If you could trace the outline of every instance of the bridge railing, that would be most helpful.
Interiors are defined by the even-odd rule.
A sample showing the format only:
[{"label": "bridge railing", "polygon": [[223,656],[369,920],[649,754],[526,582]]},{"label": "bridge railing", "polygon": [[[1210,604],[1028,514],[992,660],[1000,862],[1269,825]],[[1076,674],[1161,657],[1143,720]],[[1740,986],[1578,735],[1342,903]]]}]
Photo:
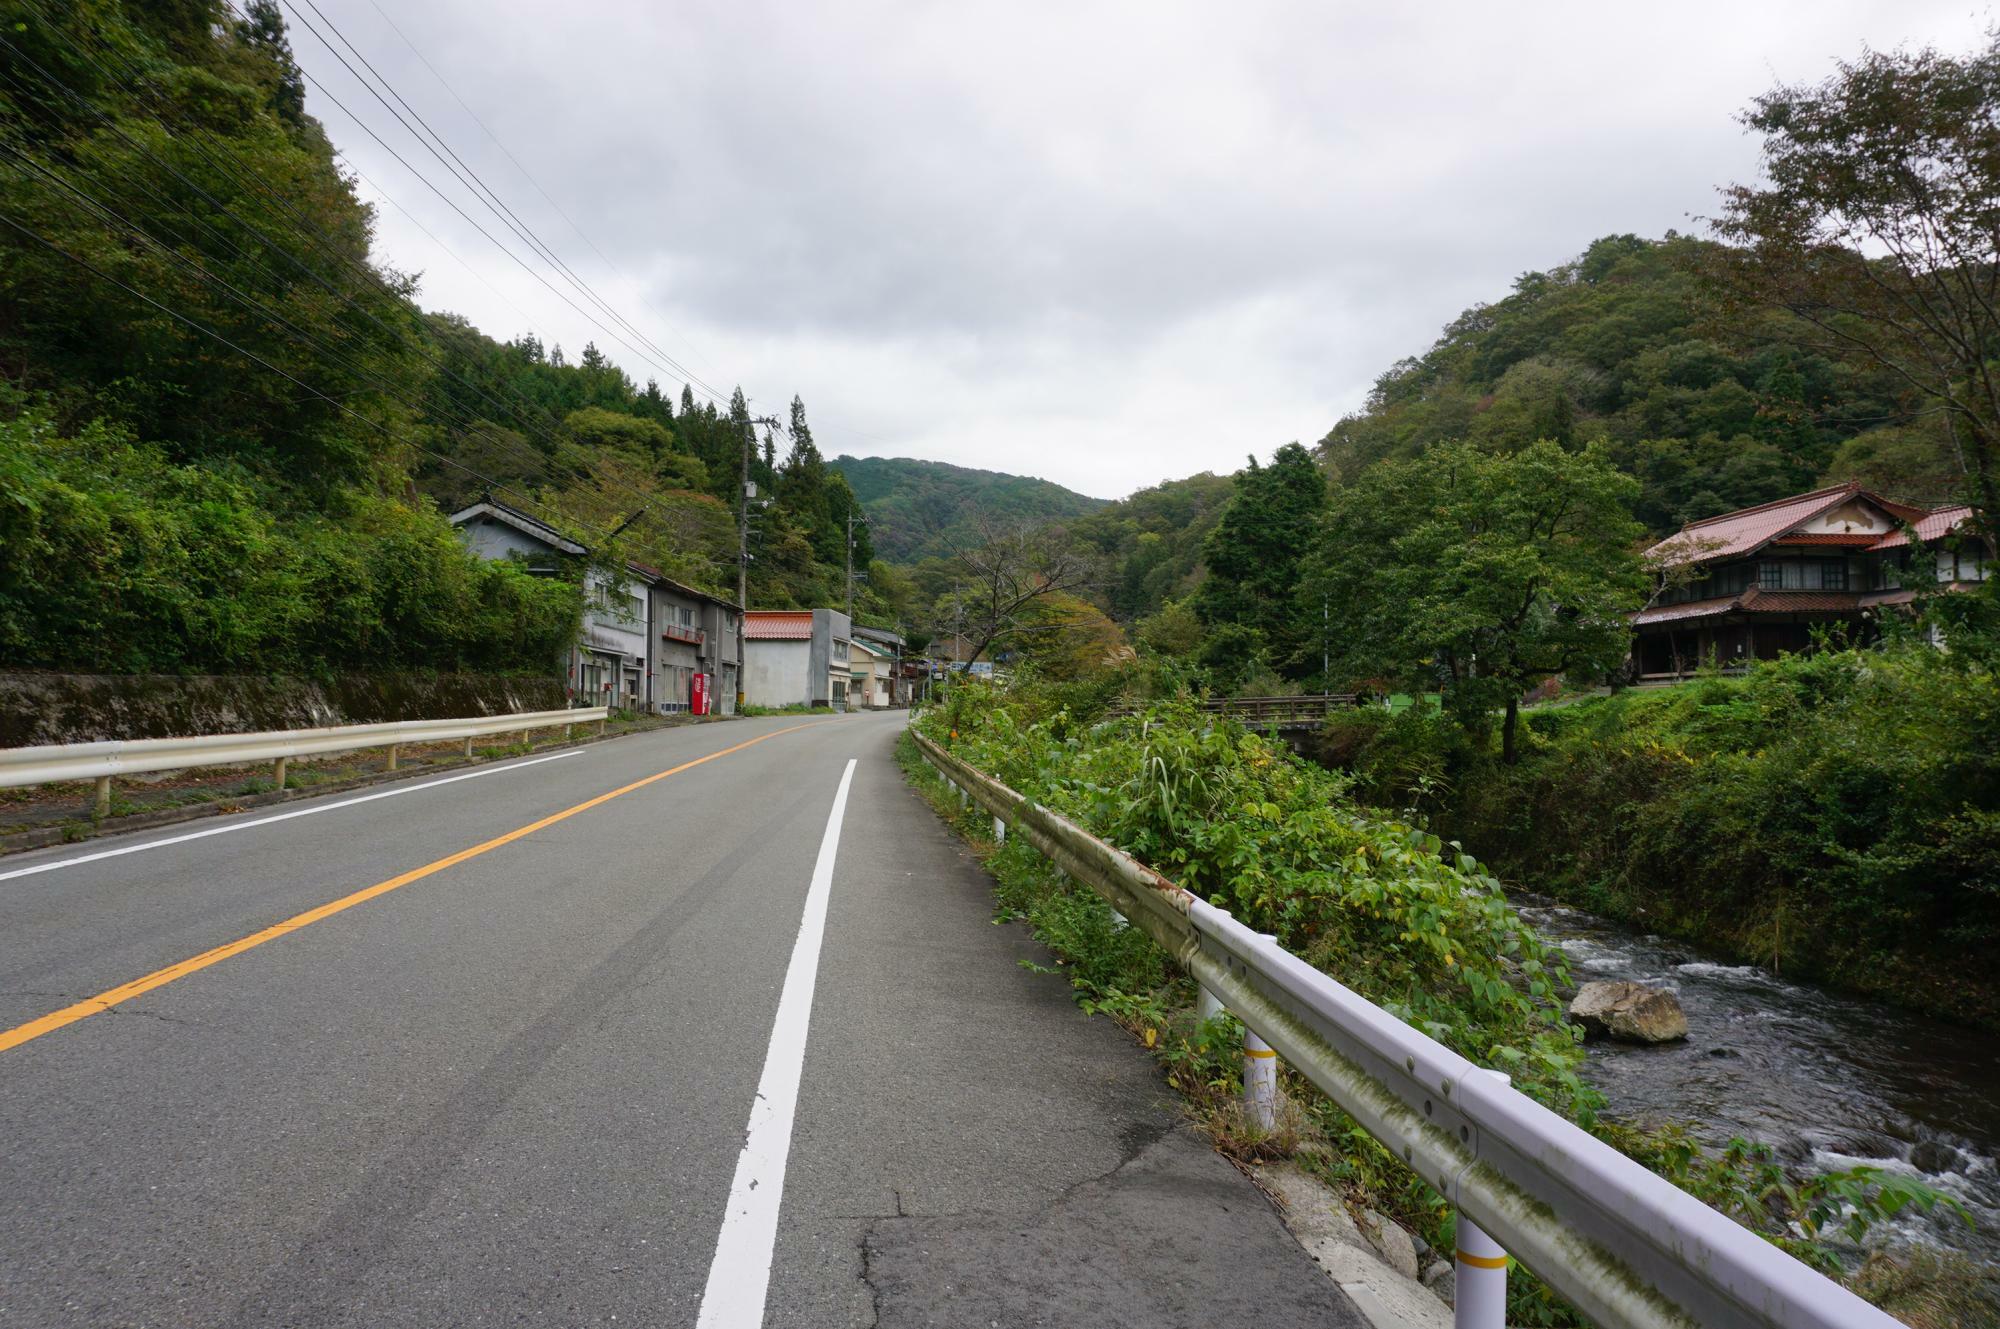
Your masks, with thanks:
[{"label": "bridge railing", "polygon": [[[1313,694],[1296,696],[1209,698],[1200,703],[1203,710],[1237,719],[1250,728],[1259,729],[1275,725],[1280,728],[1315,727],[1324,723],[1334,712],[1351,708],[1357,704],[1356,694]],[[1136,713],[1137,707],[1132,704],[1111,707],[1110,715],[1126,715]]]},{"label": "bridge railing", "polygon": [[1320,725],[1335,711],[1351,708],[1356,702],[1355,694],[1316,694],[1312,695],[1269,697],[1244,697],[1211,699],[1204,703],[1204,709],[1239,719],[1248,727],[1259,728],[1274,725],[1289,727],[1305,724]]},{"label": "bridge railing", "polygon": [[1899,1322],[1462,1057],[1135,859],[968,765],[919,733],[914,740],[933,768],[996,819],[996,834],[1016,833],[1163,946],[1260,1041],[1271,1048],[1449,1200],[1460,1212],[1458,1326],[1500,1325],[1493,1297],[1467,1295],[1505,1261],[1469,1252],[1469,1228],[1488,1235],[1599,1326],[1615,1329],[1895,1329]]},{"label": "bridge railing", "polygon": [[608,720],[609,708],[598,707],[448,719],[404,721],[246,733],[134,740],[119,740],[0,749],[0,787],[17,787],[88,779],[96,782],[99,815],[108,809],[111,778],[123,775],[211,766],[273,763],[282,788],[286,762],[295,757],[387,747],[391,750],[391,768],[402,745],[468,739],[483,736]]}]

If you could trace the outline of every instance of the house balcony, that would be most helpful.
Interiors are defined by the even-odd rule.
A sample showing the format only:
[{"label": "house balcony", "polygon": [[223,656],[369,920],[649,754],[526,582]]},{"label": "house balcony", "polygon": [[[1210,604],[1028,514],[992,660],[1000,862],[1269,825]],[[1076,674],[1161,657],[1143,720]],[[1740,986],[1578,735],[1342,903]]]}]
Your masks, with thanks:
[{"label": "house balcony", "polygon": [[699,647],[704,644],[705,636],[703,630],[673,625],[662,627],[661,635],[663,639]]}]

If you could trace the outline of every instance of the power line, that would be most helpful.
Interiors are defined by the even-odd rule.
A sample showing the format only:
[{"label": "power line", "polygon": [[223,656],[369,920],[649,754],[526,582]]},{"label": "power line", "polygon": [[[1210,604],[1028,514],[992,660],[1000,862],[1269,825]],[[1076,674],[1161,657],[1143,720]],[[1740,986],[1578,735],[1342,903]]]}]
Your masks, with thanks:
[{"label": "power line", "polygon": [[[387,427],[378,421],[372,420],[301,379],[194,319],[143,293],[21,223],[8,213],[0,212],[0,222],[121,290],[183,324],[209,337],[262,367],[282,377],[387,438]],[[505,490],[508,486],[456,461],[415,444],[409,445],[483,481],[494,489]],[[527,506],[541,506],[528,499]]]},{"label": "power line", "polygon": [[[384,100],[384,105],[408,131],[492,212],[545,259],[581,294],[591,301],[617,324],[633,334],[645,346],[714,398],[719,395],[662,349],[607,302],[585,281],[523,220],[506,203],[422,116],[324,13],[313,0],[291,0],[294,14],[298,3],[304,3],[361,63],[375,79],[451,159],[448,163]],[[308,21],[307,26],[324,46],[327,42]],[[359,79],[352,66],[341,57],[344,66]],[[382,101],[372,86],[368,89]]]},{"label": "power line", "polygon": [[[436,368],[506,412],[506,407],[482,389],[457,375],[450,367],[429,354],[420,341],[412,341],[407,333],[391,328],[363,306],[243,218],[229,206],[142,143],[134,139],[99,108],[38,63],[23,54],[2,35],[0,41],[19,56],[53,86],[97,118],[134,149],[165,170],[326,291],[431,362]],[[418,320],[423,316],[371,268],[342,253],[322,228],[295,225],[290,232],[315,243],[338,262],[355,269]],[[228,159],[206,151],[198,141],[188,140],[198,153],[240,186],[254,186],[300,222],[306,222],[282,196],[233,167]],[[257,262],[226,236],[185,205],[174,205],[247,261]],[[70,48],[103,74],[106,69],[58,31]],[[552,427],[559,424],[551,414],[514,393],[523,405],[540,411]],[[164,203],[157,191],[148,189],[149,195]]]},{"label": "power line", "polygon": [[[368,0],[372,8],[485,135],[593,253],[619,276],[632,280],[621,266],[601,249],[455,89],[402,30],[376,0]],[[691,340],[649,302],[648,306],[667,328],[677,336],[697,359],[703,358]]]},{"label": "power line", "polygon": [[[359,82],[388,109],[410,134],[453,173],[454,177],[498,217],[504,209],[505,216],[500,219],[508,222],[511,229],[540,255],[545,256],[566,279],[588,298],[604,310],[607,316],[620,326],[630,331],[641,343],[667,361],[671,368],[663,371],[668,373],[669,377],[679,377],[683,383],[701,392],[720,408],[724,403],[724,394],[694,374],[688,368],[662,349],[627,318],[613,307],[575,273],[561,257],[522,221],[517,228],[512,222],[519,222],[518,216],[457,152],[429,124],[389,81],[374,66],[323,12],[314,0],[287,0],[297,14],[296,4],[303,3],[313,11],[333,34],[361,62],[388,93],[409,112],[437,144],[457,162],[476,183],[476,188],[448,164],[441,155],[391,106],[368,80],[362,78],[360,74],[302,14],[297,15],[300,20],[322,45],[326,47]],[[616,270],[616,266],[547,192],[498,137],[472,109],[410,39],[373,0],[369,1],[400,39],[458,103],[481,129],[509,159],[529,182],[597,255]],[[324,84],[314,79],[314,86],[324,93],[366,132],[415,174],[418,173],[364,123],[357,118],[351,110],[327,93]],[[591,318],[592,323],[642,359],[658,368],[660,363],[649,359],[621,337]],[[887,446],[887,440],[851,429],[837,430],[851,436]],[[445,201],[463,216],[464,212],[447,198]],[[428,179],[420,176],[434,192],[438,192]],[[573,308],[577,307],[566,297],[562,297]],[[544,280],[544,285],[555,291],[554,287]],[[588,318],[586,311],[577,310]],[[484,196],[490,196],[491,202]]]},{"label": "power line", "polygon": [[[501,252],[593,326],[657,370],[692,387],[695,381],[685,373],[661,363],[580,305],[484,227],[341,100],[321,80],[301,66],[300,73],[323,96],[341,110],[358,127]],[[302,14],[298,19],[373,97],[384,106],[405,130],[451,171],[450,165],[401,115]],[[453,178],[470,190],[483,204],[485,200],[453,171]],[[715,394],[703,387],[703,394],[715,399]]]},{"label": "power line", "polygon": [[[427,350],[421,340],[414,341],[383,323],[370,311],[355,303],[352,298],[329,283],[287,250],[273,242],[257,228],[251,225],[226,204],[155,153],[144,144],[134,139],[86,98],[31,58],[20,52],[4,36],[0,36],[0,44],[5,44],[37,71],[54,87],[96,117],[127,143],[193,190],[266,246],[272,249],[330,293],[367,318],[377,326],[429,361],[450,378],[483,397],[490,403],[505,412],[507,408],[483,389],[463,378]],[[480,436],[482,431],[478,425],[454,406],[446,395],[444,410],[425,408],[385,386],[382,390],[402,401],[420,414],[440,414],[446,423],[455,425],[469,435]],[[321,246],[337,260],[355,268],[380,287],[389,296],[421,319],[421,314],[396,292],[371,268],[346,257],[331,242],[322,242]],[[181,206],[181,210],[240,257],[270,272],[270,268],[244,252],[240,246],[209,224],[191,209]],[[539,470],[547,459],[535,455],[490,430],[483,433],[485,438],[506,445],[512,444],[519,450],[516,454],[529,460],[531,470]],[[228,161],[207,152],[196,142],[195,149],[240,185],[249,183],[241,172],[233,170]],[[622,490],[640,502],[642,511],[653,511],[651,498],[642,492],[620,482],[612,481],[613,486]],[[105,67],[58,31],[64,43],[102,74]],[[298,216],[282,196],[260,186],[260,191],[273,198],[289,215]],[[539,412],[553,425],[559,424],[547,411],[521,398],[519,392],[513,392],[516,399]],[[120,221],[157,246],[159,242],[120,216]],[[310,345],[324,353],[331,354],[322,342],[310,341]],[[542,434],[553,452],[557,444],[553,435]],[[286,321],[261,307],[258,312],[282,322]],[[83,195],[92,204],[101,210],[108,211],[101,202]],[[312,239],[303,228],[294,228],[294,233]],[[155,199],[164,202],[156,190],[146,190]],[[181,256],[163,246],[163,251],[176,258]],[[241,293],[231,288],[233,295],[241,301]],[[18,77],[10,73],[8,77],[19,84]],[[426,449],[420,449],[429,455],[440,456]],[[220,281],[203,273],[210,282]],[[287,323],[303,336],[303,331]],[[319,234],[325,236],[323,229]]]}]

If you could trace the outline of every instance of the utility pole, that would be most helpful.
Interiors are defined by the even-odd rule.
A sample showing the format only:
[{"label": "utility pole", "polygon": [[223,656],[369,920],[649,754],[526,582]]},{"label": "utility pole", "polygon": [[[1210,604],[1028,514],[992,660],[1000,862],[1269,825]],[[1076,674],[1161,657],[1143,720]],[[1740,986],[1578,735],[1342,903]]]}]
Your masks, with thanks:
[{"label": "utility pole", "polygon": [[[854,578],[853,557],[855,545],[854,538],[855,516],[854,509],[850,505],[846,518],[846,614],[852,624],[854,609]],[[865,516],[862,521],[866,524]]]},{"label": "utility pole", "polygon": [[749,549],[749,505],[755,489],[750,477],[755,425],[762,424],[768,429],[778,427],[778,422],[772,417],[758,417],[744,420],[739,491],[739,541],[737,590],[739,609],[737,637],[737,681],[736,702],[739,715],[746,701],[747,657],[748,567],[751,560]]},{"label": "utility pole", "polygon": [[751,489],[750,467],[754,430],[752,423],[746,419],[743,428],[741,471],[739,487],[739,539],[737,593],[738,599],[736,713],[742,715],[746,702],[747,658],[746,652],[748,603],[747,582],[749,560],[748,537],[748,506]]}]

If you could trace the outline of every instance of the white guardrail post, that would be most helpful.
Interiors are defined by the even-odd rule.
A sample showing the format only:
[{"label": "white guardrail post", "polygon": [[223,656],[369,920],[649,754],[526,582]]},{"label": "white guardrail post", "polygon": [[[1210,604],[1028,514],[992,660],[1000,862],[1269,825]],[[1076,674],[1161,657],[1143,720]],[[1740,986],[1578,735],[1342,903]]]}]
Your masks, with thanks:
[{"label": "white guardrail post", "polygon": [[[1508,1255],[1500,1245],[1461,1210],[1455,1217],[1454,1304],[1454,1329],[1506,1329]],[[1485,1074],[1503,1085],[1511,1085],[1508,1075],[1488,1070]]]},{"label": "white guardrail post", "polygon": [[1513,1088],[1504,1077],[1480,1068],[1140,862],[961,761],[920,733],[917,748],[963,798],[969,797],[1076,881],[1086,884],[1182,963],[1204,992],[1204,1017],[1220,1003],[1246,1025],[1245,1054],[1270,1072],[1246,1070],[1246,1092],[1256,1113],[1280,1057],[1452,1204],[1457,1214],[1457,1325],[1496,1329],[1504,1323],[1506,1256],[1530,1269],[1599,1329],[1901,1329],[1898,1321]]},{"label": "white guardrail post", "polygon": [[387,747],[390,769],[397,769],[403,745],[464,740],[468,757],[474,736],[517,732],[524,736],[535,729],[595,719],[602,723],[609,711],[600,707],[592,710],[564,710],[436,720],[404,721],[291,730],[154,739],[108,741],[0,749],[0,787],[18,787],[82,780],[94,781],[96,815],[108,815],[112,781],[116,776],[214,766],[271,764],[276,785],[285,787],[290,760],[300,757]]},{"label": "white guardrail post", "polygon": [[1246,1025],[1243,1046],[1244,1069],[1243,1073],[1244,1099],[1247,1118],[1254,1128],[1267,1134],[1276,1127],[1276,1052]]}]

